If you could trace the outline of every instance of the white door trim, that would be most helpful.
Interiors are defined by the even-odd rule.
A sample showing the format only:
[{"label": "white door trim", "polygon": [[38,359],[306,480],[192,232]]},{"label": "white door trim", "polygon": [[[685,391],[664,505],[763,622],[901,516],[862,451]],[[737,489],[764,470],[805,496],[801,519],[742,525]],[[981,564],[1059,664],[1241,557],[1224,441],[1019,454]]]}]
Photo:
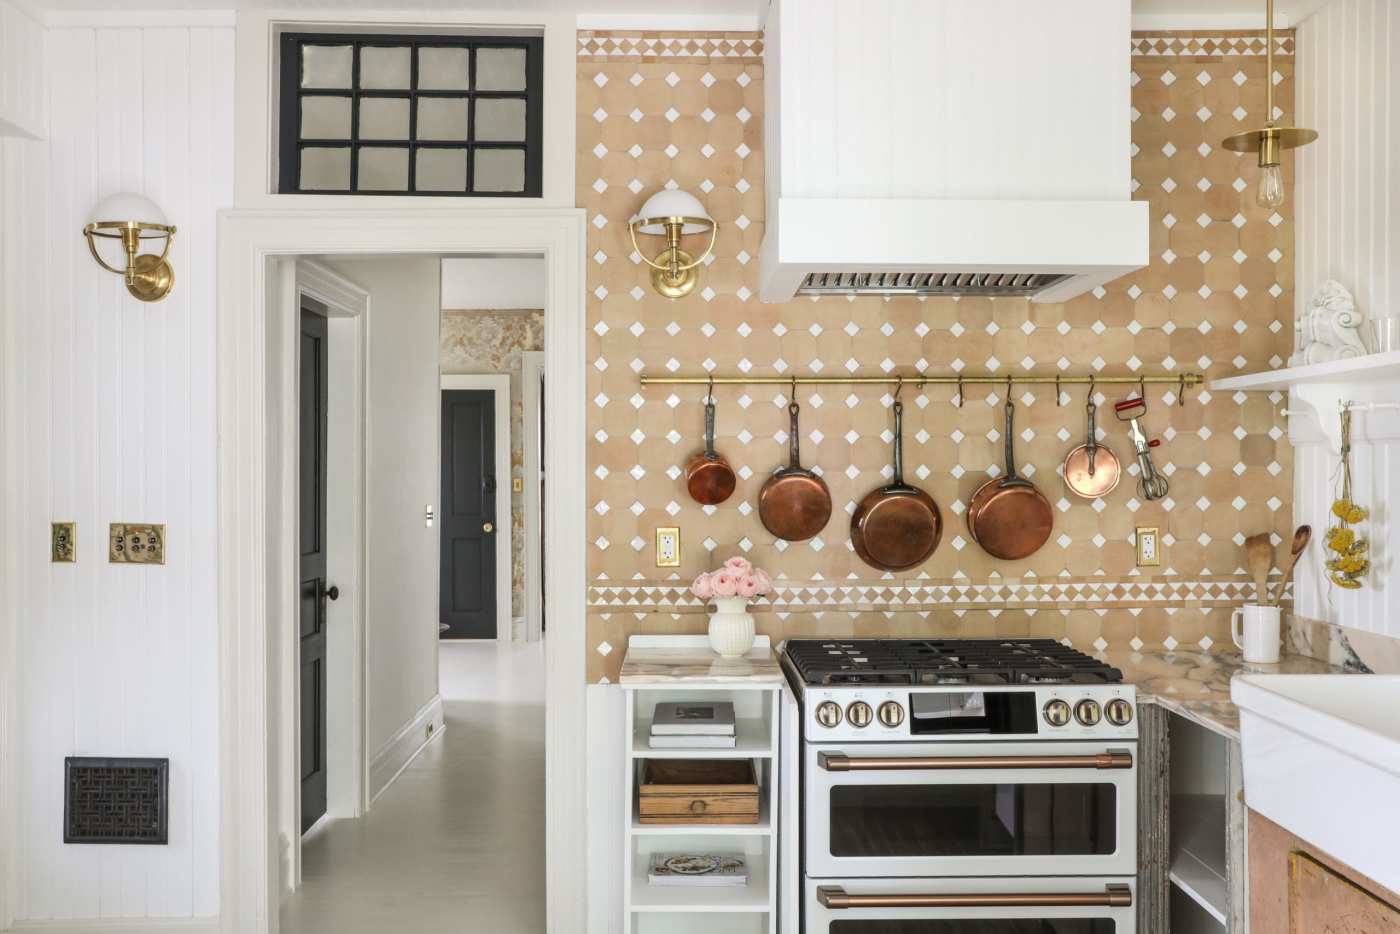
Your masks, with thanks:
[{"label": "white door trim", "polygon": [[540,390],[545,364],[545,353],[541,351],[527,351],[522,354],[523,458],[525,553],[524,564],[525,570],[524,591],[525,641],[538,641],[543,636],[542,623],[543,618],[541,549],[541,471],[539,441],[540,433]]},{"label": "white door trim", "polygon": [[[511,504],[511,488],[510,415],[511,411],[510,374],[445,374],[440,377],[442,390],[483,390],[492,392],[494,400],[494,469],[496,480],[496,639],[502,642],[511,642],[513,617],[512,598],[512,544],[513,526]],[[438,500],[440,513],[444,499],[440,489]]]},{"label": "white door trim", "polygon": [[[585,213],[579,209],[427,210],[410,209],[225,211],[220,213],[217,322],[220,695],[220,822],[221,926],[225,934],[276,934],[279,885],[274,814],[269,799],[281,758],[276,741],[280,721],[294,709],[277,685],[277,633],[282,631],[293,594],[279,593],[277,570],[289,543],[280,515],[284,431],[295,374],[276,353],[294,333],[294,317],[268,298],[270,257],[312,254],[485,254],[544,255],[549,287],[545,315],[548,409],[558,429],[548,435],[547,463],[582,465],[585,461]],[[546,646],[546,915],[549,934],[577,931],[587,916],[585,881],[587,800],[580,777],[586,769],[585,612],[585,474],[580,470],[556,475],[546,507],[548,528],[545,588],[554,625]]]}]

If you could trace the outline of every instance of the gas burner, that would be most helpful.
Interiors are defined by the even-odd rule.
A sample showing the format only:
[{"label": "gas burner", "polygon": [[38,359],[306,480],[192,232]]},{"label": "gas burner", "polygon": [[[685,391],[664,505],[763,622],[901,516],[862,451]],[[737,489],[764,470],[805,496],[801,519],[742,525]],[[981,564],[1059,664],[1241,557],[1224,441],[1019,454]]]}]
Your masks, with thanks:
[{"label": "gas burner", "polygon": [[793,639],[786,642],[785,655],[806,684],[835,686],[906,684],[910,685],[1095,684],[1121,683],[1121,671],[1051,639],[921,640],[835,640]]}]

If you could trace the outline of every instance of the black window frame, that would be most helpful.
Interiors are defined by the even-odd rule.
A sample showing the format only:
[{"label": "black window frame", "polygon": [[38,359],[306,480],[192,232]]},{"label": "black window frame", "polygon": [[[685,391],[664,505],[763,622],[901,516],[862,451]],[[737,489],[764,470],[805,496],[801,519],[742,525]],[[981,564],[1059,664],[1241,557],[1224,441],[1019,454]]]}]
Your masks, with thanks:
[{"label": "black window frame", "polygon": [[[278,194],[353,196],[513,198],[538,198],[542,196],[543,67],[543,38],[539,36],[306,32],[287,32],[280,35]],[[418,50],[426,46],[468,49],[469,77],[467,90],[419,90]],[[353,46],[351,88],[301,88],[302,49],[306,46]],[[350,137],[344,140],[301,139],[301,101],[303,97],[350,97],[351,122]],[[469,106],[466,140],[417,140],[417,101],[423,98],[464,99]],[[526,107],[525,142],[476,140],[475,102],[479,99],[525,100]],[[407,140],[359,140],[359,100],[376,97],[409,100],[409,135]],[[410,46],[410,80],[408,89],[360,89],[361,50],[366,47],[397,47]],[[408,190],[358,190],[359,152],[365,148],[406,148],[408,153]],[[422,149],[466,149],[466,190],[416,190],[416,153]],[[300,188],[300,150],[307,148],[347,148],[350,153],[350,187],[346,189],[304,189]],[[477,91],[477,51],[481,49],[523,49],[526,54],[525,91]],[[479,150],[524,150],[524,187],[522,191],[475,191],[475,155]]]}]

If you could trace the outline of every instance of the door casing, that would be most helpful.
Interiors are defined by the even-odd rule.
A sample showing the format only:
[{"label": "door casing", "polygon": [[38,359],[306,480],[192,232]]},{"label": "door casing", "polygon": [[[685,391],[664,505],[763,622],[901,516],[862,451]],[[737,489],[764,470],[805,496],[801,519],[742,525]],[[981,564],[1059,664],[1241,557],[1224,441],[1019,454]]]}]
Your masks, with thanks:
[{"label": "door casing", "polygon": [[[510,374],[457,374],[440,376],[440,390],[484,390],[493,392],[495,455],[497,533],[495,537],[496,615],[496,639],[508,643],[512,638],[512,554],[511,486],[510,421]],[[438,496],[439,510],[444,500],[441,490]]]}]

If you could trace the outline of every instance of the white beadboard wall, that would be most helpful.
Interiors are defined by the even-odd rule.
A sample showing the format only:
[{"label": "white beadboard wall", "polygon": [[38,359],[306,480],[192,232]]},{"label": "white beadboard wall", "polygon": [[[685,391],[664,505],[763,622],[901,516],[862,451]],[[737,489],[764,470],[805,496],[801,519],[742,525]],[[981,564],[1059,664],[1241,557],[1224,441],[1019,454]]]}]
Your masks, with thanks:
[{"label": "white beadboard wall", "polygon": [[[1367,315],[1400,315],[1400,158],[1394,151],[1400,139],[1400,6],[1394,0],[1334,0],[1297,24],[1296,80],[1298,124],[1319,130],[1320,140],[1296,152],[1296,274],[1298,311],[1302,310],[1323,281],[1331,277],[1346,285]],[[1395,559],[1400,553],[1400,526],[1393,503],[1400,503],[1400,419],[1383,413],[1354,415],[1353,479],[1355,499],[1373,510],[1363,530],[1371,537],[1373,568],[1366,589],[1350,592],[1328,586],[1322,569],[1323,549],[1316,541],[1299,567],[1295,596],[1299,614],[1367,631],[1400,638],[1400,587],[1396,583]],[[1330,504],[1336,489],[1337,456],[1311,422],[1289,425],[1294,454],[1295,518],[1312,525],[1318,536],[1330,523]]]},{"label": "white beadboard wall", "polygon": [[44,110],[41,80],[43,72],[43,30],[40,24],[25,11],[11,3],[0,0],[0,136],[41,137],[44,129]]},{"label": "white beadboard wall", "polygon": [[[50,28],[43,34],[48,140],[3,142],[3,242],[8,268],[23,272],[4,284],[15,340],[15,441],[24,454],[9,461],[17,553],[13,556],[19,708],[17,869],[9,911],[19,920],[211,917],[218,914],[218,675],[216,618],[215,211],[232,203],[234,31],[230,28]],[[170,757],[170,841],[168,846],[67,846],[61,843],[63,760],[69,755]],[[120,279],[94,265],[80,236],[86,213],[100,197],[119,190],[144,191],[180,229],[172,252],[177,284],[167,301],[146,306],[128,297]],[[168,556],[164,567],[122,567],[106,562],[106,524],[122,520],[166,523]],[[78,522],[78,563],[55,566],[48,561],[49,522]]]}]

